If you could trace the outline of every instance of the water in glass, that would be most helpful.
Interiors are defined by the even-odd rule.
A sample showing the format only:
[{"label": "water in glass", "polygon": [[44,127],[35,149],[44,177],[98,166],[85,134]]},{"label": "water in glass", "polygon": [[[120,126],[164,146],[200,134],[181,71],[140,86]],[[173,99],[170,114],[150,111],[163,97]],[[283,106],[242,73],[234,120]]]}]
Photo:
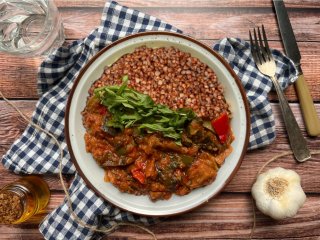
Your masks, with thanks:
[{"label": "water in glass", "polygon": [[50,52],[61,45],[64,41],[64,32],[60,16],[57,9],[52,0],[0,0],[0,51],[17,55],[26,56],[42,55]]}]

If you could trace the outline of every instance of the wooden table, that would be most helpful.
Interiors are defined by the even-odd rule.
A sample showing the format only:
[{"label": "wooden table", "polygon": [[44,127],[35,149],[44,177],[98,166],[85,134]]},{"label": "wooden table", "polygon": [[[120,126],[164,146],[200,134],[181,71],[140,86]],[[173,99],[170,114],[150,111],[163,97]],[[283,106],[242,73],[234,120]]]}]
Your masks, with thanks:
[{"label": "wooden table", "polygon": [[[231,182],[219,196],[191,212],[169,218],[165,222],[149,227],[159,239],[207,239],[248,238],[252,224],[252,214],[250,190],[258,169],[269,159],[276,154],[290,149],[287,136],[279,109],[277,96],[271,92],[270,97],[276,121],[277,138],[275,142],[267,147],[247,153],[240,169]],[[271,47],[283,50],[276,19],[271,0],[254,1],[250,0],[188,0],[122,0],[118,2],[158,17],[181,29],[186,33],[210,45],[218,39],[225,37],[237,37],[248,40],[248,30],[261,25],[263,23],[267,30]],[[281,166],[285,168],[294,170],[301,176],[303,188],[307,194],[307,200],[303,207],[295,217],[287,220],[275,221],[257,212],[257,227],[254,237],[259,238],[286,239],[300,238],[307,239],[320,239],[320,156],[318,155],[302,164],[298,164],[291,156],[285,157],[278,161],[271,164],[270,167]],[[315,102],[318,115],[320,114],[320,2],[316,0],[308,0],[303,3],[299,0],[285,1],[302,56],[302,67]],[[36,91],[36,72],[42,58],[20,59],[16,57],[0,54],[0,89],[9,98],[27,115],[31,116],[38,98]],[[68,42],[84,37],[95,27],[99,24],[101,13],[105,0],[55,0],[63,19]],[[0,155],[4,154],[10,146],[21,134],[26,127],[26,123],[4,101],[0,99]],[[38,216],[30,223],[17,226],[0,226],[0,239],[43,239],[38,230],[38,224],[44,216]],[[51,211],[63,201],[64,195],[57,176],[45,176],[45,180],[49,183],[52,196],[47,212]],[[140,230],[129,227],[121,227],[118,231],[110,235],[110,239],[148,239],[151,237]],[[304,135],[307,136],[294,87],[290,86],[286,91],[286,95]],[[20,177],[6,170],[0,165],[0,186],[12,182]],[[320,137],[314,138],[307,137],[309,147],[313,150],[320,148]]]}]

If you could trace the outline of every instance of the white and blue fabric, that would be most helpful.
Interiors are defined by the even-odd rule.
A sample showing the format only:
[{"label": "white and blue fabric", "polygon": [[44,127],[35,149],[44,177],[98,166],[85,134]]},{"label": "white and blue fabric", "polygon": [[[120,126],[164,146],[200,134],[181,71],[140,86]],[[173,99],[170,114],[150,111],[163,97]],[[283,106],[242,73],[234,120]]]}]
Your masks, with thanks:
[{"label": "white and blue fabric", "polygon": [[[64,134],[64,119],[66,102],[74,81],[80,70],[88,61],[94,55],[105,46],[118,39],[130,34],[146,31],[169,31],[183,33],[180,30],[154,17],[132,9],[122,6],[115,2],[107,2],[103,11],[101,25],[85,38],[74,42],[70,45],[59,48],[41,64],[38,76],[38,92],[40,96],[36,109],[32,116],[31,121],[54,134],[61,143],[64,152],[63,169],[63,174],[75,174],[75,177],[69,189],[73,208],[78,217],[88,224],[99,225],[108,227],[117,222],[130,222],[146,224],[152,224],[160,220],[155,218],[139,216],[119,209],[96,195],[91,189],[87,187],[83,180],[76,172],[69,155]],[[272,87],[272,81],[258,71],[253,61],[250,51],[250,46],[247,42],[233,38],[226,38],[217,42],[212,48],[224,57],[241,80],[245,89],[250,106],[251,116],[251,131],[249,149],[255,149],[271,143],[275,137],[275,124],[270,104],[267,98],[268,93]],[[29,125],[20,138],[16,140],[12,146],[2,159],[3,166],[16,173],[35,174],[58,173],[60,160],[58,147],[50,137]],[[40,231],[46,239],[82,239],[100,238],[97,234],[79,225],[70,214],[65,200],[61,205],[45,218],[40,225]],[[277,77],[284,89],[297,78],[297,72],[291,60],[284,56],[279,51],[273,50],[272,52],[277,64]]]}]

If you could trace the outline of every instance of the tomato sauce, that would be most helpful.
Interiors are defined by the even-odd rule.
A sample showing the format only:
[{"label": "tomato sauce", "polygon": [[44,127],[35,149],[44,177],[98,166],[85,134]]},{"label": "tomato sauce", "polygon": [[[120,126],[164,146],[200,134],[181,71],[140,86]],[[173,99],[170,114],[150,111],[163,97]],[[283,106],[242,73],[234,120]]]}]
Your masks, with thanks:
[{"label": "tomato sauce", "polygon": [[98,99],[94,97],[90,97],[87,102],[86,108],[83,112],[83,121],[86,131],[84,138],[87,152],[91,153],[96,162],[105,170],[105,176],[104,180],[111,183],[121,191],[124,192],[137,195],[148,195],[152,201],[160,199],[168,199],[174,194],[181,195],[185,195],[194,189],[205,186],[211,183],[215,180],[218,171],[225,159],[232,151],[231,143],[233,140],[232,132],[229,137],[221,142],[217,133],[204,127],[201,119],[196,119],[189,123],[182,134],[182,145],[179,145],[169,138],[165,138],[159,133],[149,133],[141,132],[134,128],[127,128],[122,131],[117,131],[104,128],[105,121],[110,116],[106,108],[100,104]]}]

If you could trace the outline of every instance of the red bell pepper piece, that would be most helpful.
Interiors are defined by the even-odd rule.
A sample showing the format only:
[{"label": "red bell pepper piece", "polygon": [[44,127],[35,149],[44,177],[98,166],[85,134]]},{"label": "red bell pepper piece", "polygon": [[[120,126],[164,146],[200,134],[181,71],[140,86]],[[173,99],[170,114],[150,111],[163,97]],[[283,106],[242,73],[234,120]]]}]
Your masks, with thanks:
[{"label": "red bell pepper piece", "polygon": [[145,180],[145,176],[143,172],[141,170],[137,169],[132,169],[131,172],[133,177],[139,181],[140,183],[144,184]]},{"label": "red bell pepper piece", "polygon": [[138,169],[144,169],[146,167],[146,163],[141,161],[136,161],[135,163]]},{"label": "red bell pepper piece", "polygon": [[228,139],[230,135],[230,127],[228,114],[225,112],[216,119],[212,120],[211,123],[211,124],[213,128],[217,134],[221,143],[225,143]]},{"label": "red bell pepper piece", "polygon": [[107,111],[106,107],[105,107],[101,105],[99,109],[99,114],[101,115],[105,115]]},{"label": "red bell pepper piece", "polygon": [[145,167],[145,163],[144,163],[140,161],[136,161],[135,164],[135,166],[131,171],[132,176],[136,179],[141,183],[144,184],[145,182],[145,175],[143,171],[142,171]]}]

